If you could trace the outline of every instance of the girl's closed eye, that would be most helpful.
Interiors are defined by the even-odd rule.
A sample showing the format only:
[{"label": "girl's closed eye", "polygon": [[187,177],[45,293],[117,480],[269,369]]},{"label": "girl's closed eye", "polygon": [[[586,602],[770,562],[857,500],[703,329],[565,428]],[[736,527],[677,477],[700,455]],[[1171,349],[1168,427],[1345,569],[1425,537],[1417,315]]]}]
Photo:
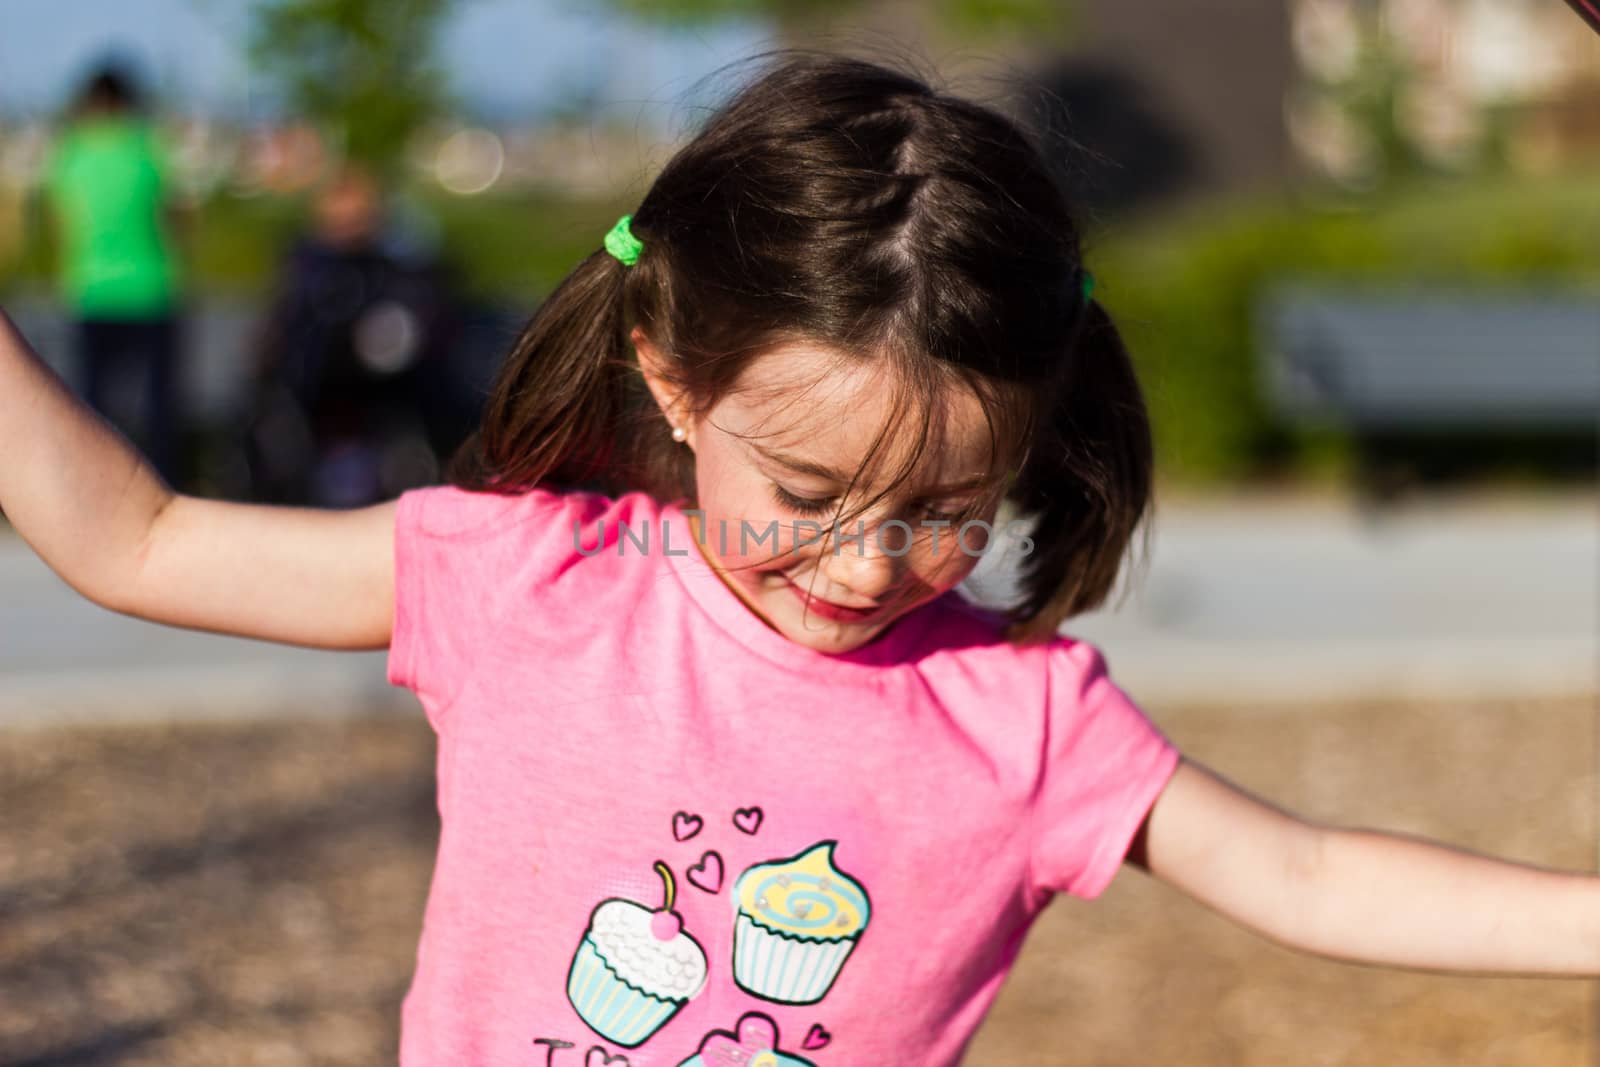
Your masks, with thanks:
[{"label": "girl's closed eye", "polygon": [[921,509],[921,514],[927,519],[937,522],[956,522],[965,512],[965,507],[951,502],[937,502],[946,504],[942,509],[934,506],[935,502],[926,502]]},{"label": "girl's closed eye", "polygon": [[827,510],[834,501],[834,497],[809,497],[793,493],[776,483],[772,483],[775,498],[780,505],[802,514],[817,514]]},{"label": "girl's closed eye", "polygon": [[[818,515],[830,508],[836,499],[831,496],[800,496],[773,482],[773,494],[778,500],[779,504],[803,515]],[[920,511],[925,518],[930,518],[935,522],[953,523],[964,514],[961,506],[934,507],[934,501],[926,501]]]}]

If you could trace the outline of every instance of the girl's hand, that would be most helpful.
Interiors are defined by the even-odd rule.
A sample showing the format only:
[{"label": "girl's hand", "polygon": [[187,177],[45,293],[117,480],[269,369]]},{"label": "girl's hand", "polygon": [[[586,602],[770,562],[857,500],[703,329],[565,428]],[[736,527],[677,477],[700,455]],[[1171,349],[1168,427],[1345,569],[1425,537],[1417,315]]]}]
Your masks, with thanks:
[{"label": "girl's hand", "polygon": [[1206,905],[1285,946],[1335,958],[1426,970],[1533,976],[1600,976],[1600,879],[1583,874],[1532,867],[1481,856],[1420,839],[1369,830],[1337,829],[1308,823],[1241,790],[1197,764],[1183,760],[1150,812],[1144,832],[1143,867]]},{"label": "girl's hand", "polygon": [[114,611],[168,624],[323,648],[373,649],[387,646],[393,621],[393,502],[345,512],[209,501],[175,494],[121,435],[82,402],[43,364],[0,310],[0,507],[16,530],[61,578],[89,599]]}]

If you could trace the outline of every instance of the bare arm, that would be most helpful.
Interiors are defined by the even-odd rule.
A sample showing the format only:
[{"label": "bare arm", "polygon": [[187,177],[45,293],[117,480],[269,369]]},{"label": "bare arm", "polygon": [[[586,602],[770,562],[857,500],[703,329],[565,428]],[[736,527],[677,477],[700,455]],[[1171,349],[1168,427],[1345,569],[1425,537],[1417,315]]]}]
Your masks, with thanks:
[{"label": "bare arm", "polygon": [[167,624],[317,647],[354,649],[386,647],[390,637],[393,609],[393,501],[363,509],[332,511],[211,501],[175,494],[120,434],[81,402],[27,345],[5,314],[0,311],[0,507],[21,536],[62,579],[92,601],[119,612]]},{"label": "bare arm", "polygon": [[1600,878],[1526,866],[1453,849],[1432,842],[1377,831],[1331,828],[1306,822],[1235,787],[1204,767],[1184,760],[1147,818],[1140,859],[1151,873],[1225,915],[1283,945],[1332,958],[1424,970],[1541,976],[1600,976]]}]

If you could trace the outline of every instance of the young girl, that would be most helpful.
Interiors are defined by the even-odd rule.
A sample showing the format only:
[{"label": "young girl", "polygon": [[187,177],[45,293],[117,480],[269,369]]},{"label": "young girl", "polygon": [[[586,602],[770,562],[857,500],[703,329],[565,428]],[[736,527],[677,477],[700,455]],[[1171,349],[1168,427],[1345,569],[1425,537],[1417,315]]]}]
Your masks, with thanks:
[{"label": "young girl", "polygon": [[[115,432],[76,403],[9,327],[0,339],[0,502],[21,534],[73,587],[106,608],[170,624],[328,648],[389,648],[389,679],[416,692],[438,737],[439,854],[401,1032],[405,1067],[954,1064],[992,1002],[1031,922],[1056,892],[1092,899],[1130,862],[1277,942],[1330,956],[1417,968],[1533,975],[1600,975],[1600,879],[1491,860],[1410,838],[1310,824],[1248,794],[1182,756],[1108,676],[1100,651],[1057,628],[1105,599],[1151,496],[1150,430],[1129,359],[1081,261],[1077,226],[1033,147],[1000,115],[862,61],[800,56],[777,65],[721,109],[535,315],[506,362],[480,428],[442,485],[371,508],[332,513],[176,496]],[[1020,601],[1005,613],[970,606],[954,590],[984,552],[1003,547],[1022,558]]]}]

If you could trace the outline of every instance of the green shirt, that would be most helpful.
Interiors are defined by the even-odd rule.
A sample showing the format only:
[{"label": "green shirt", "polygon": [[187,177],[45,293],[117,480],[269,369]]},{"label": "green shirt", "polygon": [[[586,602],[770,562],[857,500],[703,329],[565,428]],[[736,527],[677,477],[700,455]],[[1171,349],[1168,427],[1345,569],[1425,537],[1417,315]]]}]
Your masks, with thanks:
[{"label": "green shirt", "polygon": [[173,311],[180,283],[177,259],[163,223],[167,186],[166,159],[154,130],[144,121],[120,118],[91,118],[70,125],[62,134],[46,171],[46,189],[54,208],[62,241],[59,274],[64,298],[79,316],[93,318],[154,318]]}]

